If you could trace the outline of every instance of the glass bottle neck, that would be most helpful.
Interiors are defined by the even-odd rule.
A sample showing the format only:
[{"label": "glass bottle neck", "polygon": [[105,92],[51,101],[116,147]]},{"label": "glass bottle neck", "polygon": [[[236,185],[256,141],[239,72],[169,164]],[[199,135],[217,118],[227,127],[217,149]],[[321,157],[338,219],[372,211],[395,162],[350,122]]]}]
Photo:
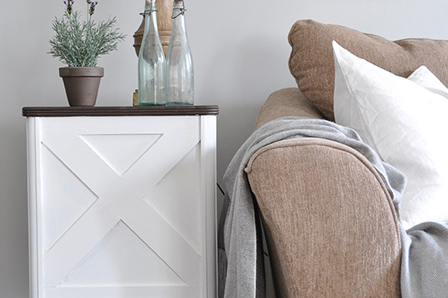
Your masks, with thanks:
[{"label": "glass bottle neck", "polygon": [[151,26],[151,29],[156,31],[157,32],[158,32],[157,21],[157,12],[156,3],[152,1],[146,1],[144,14],[145,18],[145,31],[147,32]]},{"label": "glass bottle neck", "polygon": [[156,2],[153,0],[146,0],[145,3],[145,9],[144,14],[147,15],[145,14],[150,14],[151,16],[151,13],[156,11]]},{"label": "glass bottle neck", "polygon": [[182,1],[174,1],[173,8],[173,12],[172,17],[173,21],[172,25],[173,27],[174,33],[178,33],[175,31],[185,32],[185,19],[184,14],[186,10],[185,9],[184,2]]}]

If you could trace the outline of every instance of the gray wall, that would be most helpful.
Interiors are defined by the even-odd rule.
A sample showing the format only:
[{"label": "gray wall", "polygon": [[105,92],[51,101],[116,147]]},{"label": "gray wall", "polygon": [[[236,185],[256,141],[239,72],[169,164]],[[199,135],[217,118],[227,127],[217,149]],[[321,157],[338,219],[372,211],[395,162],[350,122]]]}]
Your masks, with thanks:
[{"label": "gray wall", "polygon": [[[252,131],[257,112],[269,94],[278,89],[295,85],[287,66],[290,48],[287,42],[287,33],[296,19],[314,19],[321,22],[339,24],[392,39],[411,37],[422,37],[448,39],[448,2],[444,0],[315,0],[311,1],[297,0],[258,1],[252,0],[207,1],[201,0],[186,0],[188,33],[194,57],[196,81],[196,104],[217,104],[221,107],[218,123],[218,176],[221,184],[226,167],[235,152]],[[4,1],[0,13],[0,204],[0,298],[20,298],[28,296],[27,214],[25,120],[21,115],[21,107],[26,106],[67,106],[62,81],[58,76],[58,68],[63,65],[46,53],[49,49],[48,40],[52,35],[51,22],[55,16],[60,16],[64,9],[62,0],[40,1]],[[138,14],[143,10],[144,0],[123,1],[111,0],[99,1],[96,18],[105,18],[111,15],[117,15],[119,27],[129,35],[125,42],[121,43],[118,51],[101,59],[100,64],[106,72],[101,84],[97,105],[131,105],[132,94],[137,85],[136,72],[137,59],[132,46],[133,42],[132,36],[142,20]],[[75,7],[84,7],[84,1],[78,0]]]}]

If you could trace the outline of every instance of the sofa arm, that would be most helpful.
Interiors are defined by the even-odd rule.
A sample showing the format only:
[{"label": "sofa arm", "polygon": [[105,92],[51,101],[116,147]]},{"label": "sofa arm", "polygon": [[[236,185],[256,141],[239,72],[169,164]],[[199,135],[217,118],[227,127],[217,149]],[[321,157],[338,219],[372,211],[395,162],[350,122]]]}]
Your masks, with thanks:
[{"label": "sofa arm", "polygon": [[281,117],[290,116],[298,116],[312,118],[323,118],[322,114],[314,106],[301,92],[298,88],[286,88],[277,91],[271,94],[261,109],[258,115],[255,128],[256,129],[268,122]]},{"label": "sofa arm", "polygon": [[331,141],[312,138],[302,138],[282,141],[266,146],[255,153],[250,160],[246,169],[249,182],[261,212],[270,257],[277,297],[400,297],[400,268],[401,246],[397,218],[389,195],[380,177],[366,158],[350,147]]}]

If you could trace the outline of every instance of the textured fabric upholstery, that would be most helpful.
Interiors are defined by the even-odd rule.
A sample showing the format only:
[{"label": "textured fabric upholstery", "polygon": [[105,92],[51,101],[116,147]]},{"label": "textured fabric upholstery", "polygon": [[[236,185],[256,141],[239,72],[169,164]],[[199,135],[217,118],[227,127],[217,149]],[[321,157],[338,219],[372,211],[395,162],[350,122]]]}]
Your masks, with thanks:
[{"label": "textured fabric upholstery", "polygon": [[334,61],[332,49],[332,41],[336,40],[340,45],[355,55],[397,75],[407,77],[420,66],[425,65],[448,87],[448,41],[444,40],[420,39],[405,39],[397,41],[391,41],[376,35],[363,33],[343,26],[323,24],[310,20],[299,20],[292,27],[289,34],[289,42],[292,47],[289,63],[290,70],[302,92],[320,111],[328,120],[334,120],[333,109],[334,69]]},{"label": "textured fabric upholstery", "polygon": [[277,296],[282,298],[295,297],[399,297],[400,241],[396,216],[389,195],[372,165],[361,155],[349,147],[330,141],[310,138],[281,141],[265,147],[253,155],[246,169],[251,187],[260,208],[267,239]]},{"label": "textured fabric upholstery", "polygon": [[272,93],[261,109],[258,115],[255,128],[256,129],[268,122],[281,117],[292,116],[296,116],[312,118],[318,118],[323,119],[322,115],[310,101],[302,94],[298,88],[285,88]]}]

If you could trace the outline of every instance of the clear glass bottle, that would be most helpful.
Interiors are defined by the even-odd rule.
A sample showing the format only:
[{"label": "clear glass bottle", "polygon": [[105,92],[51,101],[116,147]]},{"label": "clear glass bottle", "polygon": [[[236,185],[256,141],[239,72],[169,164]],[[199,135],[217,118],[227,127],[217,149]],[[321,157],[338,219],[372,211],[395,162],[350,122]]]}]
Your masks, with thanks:
[{"label": "clear glass bottle", "polygon": [[142,41],[139,53],[138,66],[138,94],[139,106],[143,106],[166,105],[165,77],[166,67],[165,57],[158,33],[156,7],[155,0],[145,0],[145,27]]},{"label": "clear glass bottle", "polygon": [[166,75],[167,103],[169,105],[194,105],[194,81],[193,60],[186,32],[184,11],[185,12],[184,2],[181,0],[174,0],[173,7],[173,13],[172,17],[173,21],[170,42],[167,54],[167,71]]}]

